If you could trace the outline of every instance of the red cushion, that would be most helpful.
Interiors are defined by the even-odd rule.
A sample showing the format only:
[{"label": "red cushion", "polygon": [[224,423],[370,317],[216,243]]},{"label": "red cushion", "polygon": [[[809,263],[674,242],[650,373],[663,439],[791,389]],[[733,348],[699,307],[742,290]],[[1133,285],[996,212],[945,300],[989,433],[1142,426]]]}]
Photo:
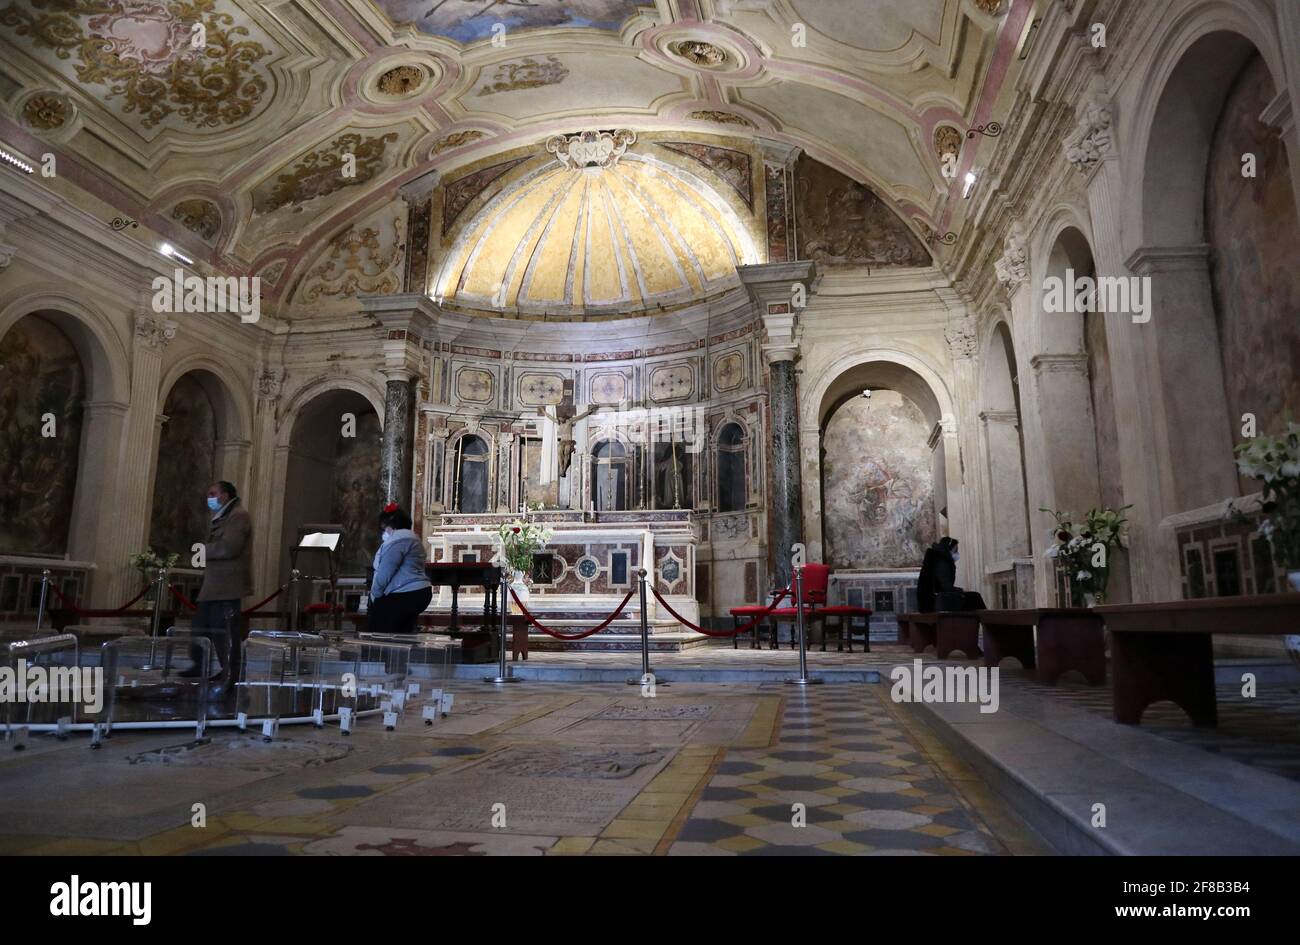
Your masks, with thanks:
[{"label": "red cushion", "polygon": [[729,613],[734,616],[751,616],[763,613],[767,610],[766,606],[758,605],[746,605],[729,609]]},{"label": "red cushion", "polygon": [[[797,616],[797,609],[793,607],[785,607],[777,609],[772,612],[772,616],[777,617],[793,617]],[[805,617],[812,613],[811,609],[804,609]]]}]

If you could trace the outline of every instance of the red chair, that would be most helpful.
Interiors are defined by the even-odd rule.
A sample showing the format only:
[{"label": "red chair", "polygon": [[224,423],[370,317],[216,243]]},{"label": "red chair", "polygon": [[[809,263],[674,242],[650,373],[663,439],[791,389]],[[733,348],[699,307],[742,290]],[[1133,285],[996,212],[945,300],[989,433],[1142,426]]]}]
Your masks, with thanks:
[{"label": "red chair", "polygon": [[[803,608],[805,619],[805,628],[810,619],[816,619],[817,608],[826,605],[831,568],[823,564],[805,564],[802,568],[802,582],[792,582],[792,586],[802,590],[801,599],[795,601],[796,606],[778,608],[772,612],[771,618],[773,623],[773,649],[776,645],[777,629],[783,620],[792,621],[797,618],[799,605]],[[792,630],[791,639],[792,649],[797,646],[796,634]]]},{"label": "red chair", "polygon": [[[788,594],[788,590],[774,590],[769,594],[767,603],[760,605],[746,605],[732,608],[728,611],[733,618],[733,630],[739,628],[742,623],[747,623],[766,614],[770,605]],[[745,633],[752,633],[751,642],[751,649],[761,647],[761,634],[768,622],[764,619],[758,621],[753,628]],[[738,639],[741,634],[737,633],[733,635],[733,649],[738,649]],[[776,648],[776,637],[773,629],[772,640],[772,648]]]}]

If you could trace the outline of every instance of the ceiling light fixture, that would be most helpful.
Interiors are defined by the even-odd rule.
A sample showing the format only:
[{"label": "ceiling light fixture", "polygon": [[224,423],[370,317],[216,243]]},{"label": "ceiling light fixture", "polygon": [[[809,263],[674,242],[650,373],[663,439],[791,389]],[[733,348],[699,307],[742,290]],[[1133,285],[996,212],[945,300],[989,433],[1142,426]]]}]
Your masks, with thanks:
[{"label": "ceiling light fixture", "polygon": [[3,148],[0,148],[0,159],[12,166],[28,174],[34,174],[34,167]]},{"label": "ceiling light fixture", "polygon": [[977,181],[977,175],[972,171],[965,174],[965,183],[963,193],[963,199],[969,199]]},{"label": "ceiling light fixture", "polygon": [[190,258],[181,253],[168,243],[163,243],[158,250],[161,254],[169,258],[173,258],[187,265],[193,265],[194,261]]}]

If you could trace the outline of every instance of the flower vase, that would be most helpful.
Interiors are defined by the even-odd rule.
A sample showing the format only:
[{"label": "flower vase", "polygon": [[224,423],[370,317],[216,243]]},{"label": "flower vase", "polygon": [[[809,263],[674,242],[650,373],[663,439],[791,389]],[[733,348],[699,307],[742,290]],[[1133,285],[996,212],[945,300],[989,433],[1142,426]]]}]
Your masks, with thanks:
[{"label": "flower vase", "polygon": [[[525,580],[525,575],[522,570],[514,569],[511,573],[509,588],[513,595],[526,606],[530,598],[530,592],[529,587]],[[519,609],[512,598],[511,603],[512,613],[520,613]]]},{"label": "flower vase", "polygon": [[[1297,668],[1300,668],[1300,635],[1293,634],[1284,636],[1284,644],[1290,658]],[[1287,571],[1286,578],[1291,590],[1300,593],[1300,570]]]}]

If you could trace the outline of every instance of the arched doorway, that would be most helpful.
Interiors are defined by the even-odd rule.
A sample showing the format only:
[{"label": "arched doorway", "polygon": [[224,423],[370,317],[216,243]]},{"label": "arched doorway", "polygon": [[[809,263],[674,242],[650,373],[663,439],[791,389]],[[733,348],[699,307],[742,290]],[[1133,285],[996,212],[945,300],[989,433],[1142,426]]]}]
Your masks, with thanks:
[{"label": "arched doorway", "polygon": [[281,565],[284,574],[289,566],[289,552],[302,526],[328,524],[342,526],[342,537],[337,554],[342,576],[363,577],[378,544],[378,515],[383,504],[380,482],[381,421],[368,398],[352,390],[336,389],[317,394],[296,414],[290,439],[283,513]]}]

